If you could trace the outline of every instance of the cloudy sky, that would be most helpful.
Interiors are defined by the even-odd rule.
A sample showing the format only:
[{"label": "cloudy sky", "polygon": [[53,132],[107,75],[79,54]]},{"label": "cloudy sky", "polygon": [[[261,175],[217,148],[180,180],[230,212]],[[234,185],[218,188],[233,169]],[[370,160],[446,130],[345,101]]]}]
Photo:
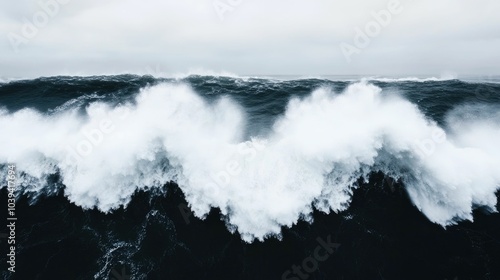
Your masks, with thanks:
[{"label": "cloudy sky", "polygon": [[132,73],[181,73],[201,71],[227,72],[243,75],[415,75],[441,75],[446,72],[461,75],[500,75],[500,1],[496,0],[340,0],[186,0],[182,1],[164,0],[133,1],[129,0],[21,0],[17,1],[3,1],[0,5],[0,28],[3,38],[0,42],[0,77],[28,77],[66,74],[77,75]]}]

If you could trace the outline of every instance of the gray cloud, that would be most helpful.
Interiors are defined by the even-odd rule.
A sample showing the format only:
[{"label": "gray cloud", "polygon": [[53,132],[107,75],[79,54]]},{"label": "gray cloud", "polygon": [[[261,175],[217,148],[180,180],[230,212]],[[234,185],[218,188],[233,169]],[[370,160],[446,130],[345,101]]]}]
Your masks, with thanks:
[{"label": "gray cloud", "polygon": [[[475,74],[498,74],[500,69],[500,18],[496,15],[500,8],[500,2],[491,0],[400,1],[403,11],[392,15],[389,23],[370,39],[369,44],[347,60],[340,48],[341,43],[354,44],[355,28],[363,29],[375,19],[372,13],[386,10],[391,0],[374,0],[337,1],[321,0],[310,1],[298,0],[283,1],[271,0],[202,0],[170,1],[152,0],[140,1],[91,1],[59,0],[58,9],[44,10],[40,3],[58,3],[53,0],[11,1],[2,5],[0,26],[3,38],[0,42],[1,77],[31,77],[43,75],[78,74],[146,73],[148,69],[160,67],[164,72],[177,73],[199,68],[243,74],[286,74],[309,75],[333,74],[380,75],[438,75],[444,72],[453,72],[460,75]],[[32,38],[23,33],[27,21],[44,21],[43,12],[47,17],[47,24],[40,24]]]}]

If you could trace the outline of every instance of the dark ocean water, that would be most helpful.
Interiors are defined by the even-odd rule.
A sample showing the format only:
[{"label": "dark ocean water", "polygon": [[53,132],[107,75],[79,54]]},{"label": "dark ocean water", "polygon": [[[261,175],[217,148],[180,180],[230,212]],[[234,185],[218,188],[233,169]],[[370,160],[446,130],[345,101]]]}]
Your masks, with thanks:
[{"label": "dark ocean water", "polygon": [[[2,279],[340,279],[500,279],[500,216],[497,212],[500,183],[500,84],[498,79],[480,80],[399,79],[343,80],[313,78],[289,79],[191,76],[180,79],[156,78],[149,76],[120,75],[87,77],[51,77],[0,83],[0,172],[6,177],[8,164],[15,164],[18,176],[16,212],[16,273],[6,272],[7,239],[1,239]],[[118,114],[117,108],[129,110],[123,123],[115,120],[114,129],[77,162],[66,162],[69,143],[76,143],[73,152],[83,140],[66,138],[99,125],[102,116]],[[215,189],[199,188],[231,158],[232,143],[257,143],[257,138],[265,141],[263,152],[257,150],[255,160],[240,159],[241,172],[227,177],[227,186]],[[442,129],[448,136],[443,148],[427,139],[433,129]],[[1,181],[0,200],[7,210],[7,182]],[[196,218],[190,209],[195,209],[204,219]]]}]

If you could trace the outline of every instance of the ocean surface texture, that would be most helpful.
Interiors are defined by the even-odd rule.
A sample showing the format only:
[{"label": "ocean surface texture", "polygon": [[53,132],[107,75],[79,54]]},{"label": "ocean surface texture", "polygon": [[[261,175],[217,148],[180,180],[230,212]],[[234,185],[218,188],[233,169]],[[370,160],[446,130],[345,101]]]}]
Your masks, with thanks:
[{"label": "ocean surface texture", "polygon": [[6,272],[7,243],[0,239],[2,279],[285,279],[291,280],[320,279],[420,279],[433,280],[500,279],[500,216],[497,212],[500,183],[500,79],[389,78],[188,76],[172,78],[129,75],[83,77],[54,77],[0,82],[0,200],[5,207],[0,218],[6,221],[8,165],[15,165],[17,176],[16,273]]}]

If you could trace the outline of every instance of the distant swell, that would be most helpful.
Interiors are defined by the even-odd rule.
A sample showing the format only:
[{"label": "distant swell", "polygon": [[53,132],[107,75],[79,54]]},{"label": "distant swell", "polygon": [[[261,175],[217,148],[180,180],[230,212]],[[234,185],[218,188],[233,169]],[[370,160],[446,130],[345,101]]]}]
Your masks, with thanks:
[{"label": "distant swell", "polygon": [[78,101],[52,114],[44,114],[32,109],[24,109],[16,112],[0,111],[0,164],[14,163],[22,174],[19,182],[25,195],[48,192],[62,182],[65,194],[70,201],[86,209],[97,208],[102,211],[110,211],[128,203],[135,192],[142,189],[158,189],[170,181],[177,182],[190,206],[198,217],[205,217],[212,208],[219,208],[226,217],[229,229],[238,231],[246,242],[280,235],[282,226],[290,227],[302,219],[312,221],[313,208],[327,213],[343,211],[349,207],[353,190],[360,178],[367,179],[372,172],[380,171],[401,181],[415,206],[433,222],[446,226],[461,220],[472,220],[472,209],[480,206],[495,212],[496,199],[495,192],[500,186],[500,119],[498,107],[485,105],[480,108],[469,106],[457,107],[446,116],[446,127],[441,127],[424,116],[415,105],[396,94],[384,92],[377,86],[363,82],[350,85],[342,94],[327,87],[319,88],[303,99],[291,98],[284,114],[278,117],[267,134],[253,135],[246,130],[249,126],[246,109],[229,96],[210,101],[203,98],[187,85],[165,83],[145,88],[129,103],[112,105],[102,102],[93,102],[81,112]]}]

